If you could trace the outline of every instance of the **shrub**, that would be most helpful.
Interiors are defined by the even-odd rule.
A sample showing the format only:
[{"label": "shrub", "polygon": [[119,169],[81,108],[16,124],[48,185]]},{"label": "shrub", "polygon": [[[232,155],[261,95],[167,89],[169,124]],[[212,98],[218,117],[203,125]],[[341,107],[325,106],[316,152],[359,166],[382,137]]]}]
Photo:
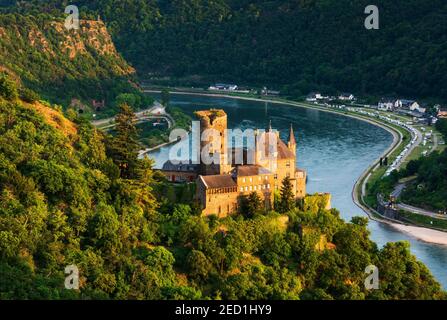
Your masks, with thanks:
[{"label": "shrub", "polygon": [[16,83],[9,78],[9,76],[4,73],[0,75],[0,96],[8,100],[14,100],[18,98],[18,93]]},{"label": "shrub", "polygon": [[31,103],[41,100],[39,94],[32,90],[27,88],[25,88],[21,90],[20,95],[21,99],[26,102]]}]

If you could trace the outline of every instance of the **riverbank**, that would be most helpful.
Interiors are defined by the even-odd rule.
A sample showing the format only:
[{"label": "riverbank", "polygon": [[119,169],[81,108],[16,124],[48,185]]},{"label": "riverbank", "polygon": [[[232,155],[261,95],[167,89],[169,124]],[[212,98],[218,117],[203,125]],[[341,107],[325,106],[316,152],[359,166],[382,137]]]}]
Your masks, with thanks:
[{"label": "riverbank", "polygon": [[[320,111],[338,114],[357,119],[370,123],[387,131],[393,135],[393,142],[389,148],[383,154],[390,154],[403,148],[402,133],[399,131],[404,129],[394,128],[392,125],[378,119],[369,117],[354,113],[349,113],[344,110],[331,110],[326,107],[302,103],[289,101],[277,98],[264,98],[248,97],[222,94],[208,93],[186,92],[181,92],[173,91],[172,94],[181,95],[199,96],[223,98],[262,102],[267,102],[273,104],[280,104],[304,108],[315,109]],[[441,244],[445,244],[440,238],[439,233],[435,230],[417,227],[411,228],[407,230],[406,228],[402,229],[401,226],[408,227],[409,225],[400,221],[393,221],[390,219],[385,219],[376,213],[372,212],[366,207],[361,205],[359,201],[355,199],[356,194],[360,195],[361,189],[355,187],[359,185],[374,167],[378,165],[378,159],[376,159],[365,171],[359,178],[353,190],[353,202],[359,206],[371,219],[394,227],[400,232],[404,231],[417,239],[432,243]],[[149,93],[160,93],[160,90],[143,90]],[[407,139],[410,133],[405,133]],[[357,188],[359,192],[354,192]]]}]

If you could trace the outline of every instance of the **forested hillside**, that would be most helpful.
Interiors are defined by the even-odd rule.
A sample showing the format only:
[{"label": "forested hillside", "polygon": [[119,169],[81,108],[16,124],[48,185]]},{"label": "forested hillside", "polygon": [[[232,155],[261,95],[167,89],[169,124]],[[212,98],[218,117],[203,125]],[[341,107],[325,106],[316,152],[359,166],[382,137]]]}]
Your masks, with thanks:
[{"label": "forested hillside", "polygon": [[[447,98],[447,90],[443,84],[447,81],[447,3],[442,0],[380,0],[373,2],[365,0],[216,0],[212,1],[204,0],[103,0],[95,1],[79,0],[74,2],[80,6],[81,13],[94,16],[98,12],[106,22],[115,39],[118,48],[128,60],[132,62],[142,77],[165,76],[184,77],[204,84],[210,81],[226,81],[264,85],[280,88],[283,92],[298,96],[316,89],[328,91],[349,91],[360,94],[381,95],[397,94],[408,97],[431,98],[444,102]],[[54,0],[50,1],[21,1],[20,11],[46,11],[60,14],[67,1]],[[366,30],[364,26],[365,7],[370,4],[378,5],[380,14],[380,30]]]},{"label": "forested hillside", "polygon": [[[44,102],[20,100],[15,82],[7,77],[1,77],[0,87],[0,299],[200,299],[439,299],[447,297],[425,266],[412,256],[406,242],[389,243],[380,250],[369,238],[366,218],[355,218],[349,223],[344,222],[336,209],[325,210],[320,196],[311,196],[297,206],[287,206],[290,210],[281,213],[256,211],[223,219],[200,216],[191,200],[189,188],[175,188],[151,169],[151,161],[137,159],[138,145],[132,110],[124,103],[117,119],[117,135],[105,136],[82,118],[76,118],[74,123],[68,120],[53,106]],[[65,266],[75,264],[80,270],[80,290],[64,290]],[[367,291],[364,286],[365,266],[375,264],[380,269],[380,289]]]},{"label": "forested hillside", "polygon": [[33,16],[27,16],[16,14],[0,14],[0,71],[8,73],[19,83],[38,92],[45,97],[66,106],[72,103],[72,99],[76,99],[87,105],[92,105],[92,100],[105,101],[107,106],[111,106],[119,94],[124,93],[138,94],[138,90],[129,82],[133,77],[135,71],[121,56],[116,50],[109,33],[102,21],[88,20],[81,21],[79,30],[68,31],[64,26],[64,20],[45,14]]}]

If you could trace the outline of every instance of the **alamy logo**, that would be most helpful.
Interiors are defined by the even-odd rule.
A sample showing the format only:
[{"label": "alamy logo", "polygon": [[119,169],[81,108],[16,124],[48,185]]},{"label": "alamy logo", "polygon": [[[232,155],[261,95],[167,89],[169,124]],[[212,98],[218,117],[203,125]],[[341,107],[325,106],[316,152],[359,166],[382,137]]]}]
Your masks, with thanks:
[{"label": "alamy logo", "polygon": [[[277,132],[271,131],[247,129],[243,131],[240,129],[227,129],[220,131],[213,128],[209,128],[202,131],[200,128],[200,121],[193,121],[192,126],[191,133],[183,129],[175,129],[171,131],[169,139],[171,142],[178,141],[175,145],[170,148],[169,155],[169,159],[173,164],[188,163],[197,164],[201,163],[206,165],[217,164],[254,165],[254,164],[275,166],[278,154],[277,150],[278,140]],[[246,156],[244,161],[244,151]]]},{"label": "alamy logo", "polygon": [[68,30],[74,29],[77,30],[79,29],[79,10],[77,6],[73,5],[70,5],[65,8],[65,14],[69,14],[65,20],[65,28]]},{"label": "alamy logo", "polygon": [[78,290],[79,288],[79,270],[77,266],[75,265],[70,265],[65,267],[65,273],[67,276],[65,279],[65,288],[69,290]]},{"label": "alamy logo", "polygon": [[364,25],[367,30],[378,29],[379,29],[379,10],[377,6],[373,5],[368,5],[365,9],[364,13],[369,15],[365,18]]},{"label": "alamy logo", "polygon": [[378,268],[374,265],[370,265],[365,268],[365,273],[368,274],[368,275],[365,280],[364,284],[366,289],[369,290],[375,289],[375,290],[379,289],[379,272]]}]

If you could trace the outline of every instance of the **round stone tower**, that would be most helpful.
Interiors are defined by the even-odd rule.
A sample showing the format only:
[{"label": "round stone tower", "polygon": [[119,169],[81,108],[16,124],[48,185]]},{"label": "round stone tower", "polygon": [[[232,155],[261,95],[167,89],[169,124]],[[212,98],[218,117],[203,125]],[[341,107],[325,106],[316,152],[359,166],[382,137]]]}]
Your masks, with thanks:
[{"label": "round stone tower", "polygon": [[[201,151],[200,172],[203,175],[228,174],[231,170],[231,164],[228,160],[227,133],[227,115],[222,109],[212,109],[210,110],[199,111],[195,112],[196,117],[200,120],[200,130],[201,140],[200,147]],[[207,159],[204,158],[208,155]]]}]

